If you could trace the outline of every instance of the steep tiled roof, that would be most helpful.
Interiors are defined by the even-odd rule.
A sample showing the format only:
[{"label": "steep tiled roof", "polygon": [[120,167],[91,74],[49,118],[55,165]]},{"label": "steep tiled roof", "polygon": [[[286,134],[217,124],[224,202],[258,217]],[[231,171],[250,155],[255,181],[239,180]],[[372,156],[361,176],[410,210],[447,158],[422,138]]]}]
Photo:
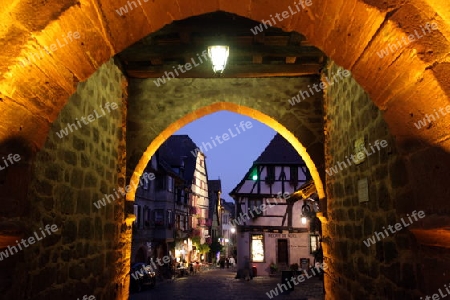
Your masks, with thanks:
[{"label": "steep tiled roof", "polygon": [[265,149],[260,155],[254,162],[242,179],[236,186],[229,194],[229,195],[233,197],[238,189],[242,186],[252,170],[255,164],[272,164],[276,165],[287,164],[298,164],[302,165],[305,164],[303,160],[298,153],[287,140],[282,137],[278,132]]},{"label": "steep tiled roof", "polygon": [[209,203],[209,208],[208,212],[209,218],[213,219],[214,214],[218,213],[217,212],[216,207],[217,209],[217,191],[222,191],[221,184],[221,180],[219,179],[217,180],[208,180]]},{"label": "steep tiled roof", "polygon": [[161,157],[172,167],[180,167],[184,159],[184,176],[183,176],[187,183],[191,183],[192,181],[196,165],[196,158],[193,154],[198,147],[197,146],[188,135],[172,135],[160,146],[159,151]]},{"label": "steep tiled roof", "polygon": [[263,164],[302,164],[304,163],[302,159],[297,152],[287,140],[277,133],[265,149],[257,159],[254,163]]},{"label": "steep tiled roof", "polygon": [[222,200],[222,204],[225,209],[226,210],[231,213],[232,218],[235,218],[235,204],[230,202],[228,202],[223,199],[220,200]]},{"label": "steep tiled roof", "polygon": [[221,180],[219,179],[217,180],[208,180],[208,189],[209,191],[214,193],[218,191],[221,191]]}]

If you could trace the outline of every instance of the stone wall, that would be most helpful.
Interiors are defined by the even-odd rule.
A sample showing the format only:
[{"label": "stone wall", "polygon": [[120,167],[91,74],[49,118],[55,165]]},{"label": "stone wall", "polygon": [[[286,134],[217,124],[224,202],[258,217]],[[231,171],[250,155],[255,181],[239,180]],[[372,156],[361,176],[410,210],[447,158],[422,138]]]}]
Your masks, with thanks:
[{"label": "stone wall", "polygon": [[[411,174],[407,169],[404,157],[397,150],[395,137],[390,135],[382,113],[372,102],[366,93],[353,78],[348,77],[329,87],[324,91],[325,119],[325,148],[327,168],[337,166],[337,174],[328,169],[326,181],[327,203],[327,218],[323,220],[323,240],[324,254],[329,267],[327,271],[326,281],[327,299],[411,299],[432,290],[423,282],[431,273],[425,270],[427,264],[431,262],[436,265],[436,250],[432,259],[424,259],[422,251],[411,229],[421,227],[427,219],[416,221],[409,226],[394,233],[388,231],[388,235],[384,240],[380,234],[380,240],[368,247],[363,243],[376,232],[381,232],[390,225],[394,226],[403,219],[409,224],[407,214],[424,209],[426,205],[411,205],[406,209],[405,204],[408,199],[412,204],[416,203],[411,192]],[[350,158],[350,165],[346,158],[355,153],[354,144],[360,137],[364,139],[369,154],[361,164],[356,165]],[[358,196],[358,181],[366,177],[368,181],[368,191],[369,201],[360,203]],[[340,68],[332,62],[321,80],[325,81],[336,74]],[[388,147],[371,150],[369,143],[373,146],[376,140],[387,140]],[[438,278],[443,286],[446,272]],[[341,162],[347,163],[346,168]]]},{"label": "stone wall", "polygon": [[[24,214],[17,220],[25,229],[21,236],[26,239],[48,224],[57,226],[57,231],[7,259],[9,266],[8,270],[0,267],[3,272],[9,272],[10,282],[3,282],[1,299],[76,299],[86,295],[93,295],[98,299],[124,299],[122,285],[127,284],[125,275],[129,267],[129,262],[126,254],[131,232],[125,221],[123,197],[97,210],[93,203],[102,198],[104,194],[112,194],[114,189],[124,185],[126,151],[125,145],[126,97],[126,81],[118,67],[111,60],[102,66],[85,82],[78,84],[76,93],[72,95],[54,123],[44,146],[35,156],[32,168],[32,180],[24,206],[29,207],[28,214]],[[58,136],[68,123],[75,124],[67,131],[67,135]],[[107,108],[107,102],[118,104]]]}]

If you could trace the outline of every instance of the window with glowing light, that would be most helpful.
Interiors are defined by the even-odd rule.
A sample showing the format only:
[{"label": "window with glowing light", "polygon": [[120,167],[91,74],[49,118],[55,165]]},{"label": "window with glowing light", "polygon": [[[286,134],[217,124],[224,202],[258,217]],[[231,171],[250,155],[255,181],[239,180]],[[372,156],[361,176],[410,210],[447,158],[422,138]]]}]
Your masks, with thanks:
[{"label": "window with glowing light", "polygon": [[264,236],[261,234],[254,234],[256,235],[251,235],[251,256],[252,262],[264,262]]},{"label": "window with glowing light", "polygon": [[315,251],[319,249],[319,235],[310,235],[310,252],[311,254]]}]

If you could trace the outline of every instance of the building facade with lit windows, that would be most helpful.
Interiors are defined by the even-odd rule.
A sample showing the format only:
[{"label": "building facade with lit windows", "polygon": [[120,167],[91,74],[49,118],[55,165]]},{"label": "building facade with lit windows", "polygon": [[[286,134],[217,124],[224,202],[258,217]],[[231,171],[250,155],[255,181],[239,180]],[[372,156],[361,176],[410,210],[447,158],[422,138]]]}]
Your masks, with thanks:
[{"label": "building facade with lit windows", "polygon": [[[190,200],[193,208],[192,221],[192,227],[194,230],[194,236],[200,237],[200,244],[211,243],[211,238],[209,230],[212,224],[212,221],[209,217],[209,206],[208,183],[206,164],[206,156],[201,152],[197,152],[196,162],[194,172],[192,178],[191,192],[190,194],[191,198]],[[195,248],[191,253],[191,261],[204,261],[206,257],[201,255]]]},{"label": "building facade with lit windows", "polygon": [[311,234],[308,220],[302,218],[302,207],[307,201],[302,198],[294,200],[290,196],[312,179],[305,163],[295,150],[281,135],[277,134],[253,164],[237,186],[231,191],[230,196],[235,200],[236,210],[236,217],[233,222],[237,229],[237,256],[238,268],[243,268],[245,261],[249,260],[252,265],[257,267],[259,275],[268,275],[270,271],[270,265],[275,263],[278,271],[289,269],[290,265],[297,263],[300,267],[307,268],[306,261],[310,265],[314,262],[313,252],[318,248],[318,238],[316,234]]},{"label": "building facade with lit windows", "polygon": [[236,250],[237,252],[236,243],[236,229],[233,223],[235,210],[235,206],[234,203],[227,202],[223,199],[221,199],[220,213],[221,223],[221,243],[224,248],[223,253],[225,257],[236,256]]},{"label": "building facade with lit windows", "polygon": [[[174,254],[174,244],[176,236],[176,230],[179,228],[185,231],[189,230],[188,218],[189,214],[189,206],[183,190],[184,182],[179,170],[172,169],[166,161],[161,156],[161,152],[158,150],[148,164],[143,174],[154,174],[154,180],[147,180],[141,177],[140,183],[137,189],[133,208],[136,218],[133,224],[132,253],[132,263],[139,262],[149,263],[158,258],[162,259],[165,256]],[[177,220],[183,220],[179,224],[174,222]]]},{"label": "building facade with lit windows", "polygon": [[[218,241],[218,238],[221,237],[221,225],[220,227],[221,222],[219,218],[220,214],[219,213],[220,204],[219,200],[222,192],[221,182],[220,178],[216,180],[208,180],[208,184],[209,204],[208,216],[211,221],[211,225],[209,228],[209,232],[210,238],[206,240],[209,242]],[[213,259],[216,258],[216,253],[213,253],[209,258],[209,262],[213,262]]]},{"label": "building facade with lit windows", "polygon": [[[164,159],[170,165],[171,169],[176,170],[184,180],[184,186],[178,190],[179,195],[175,204],[180,208],[180,213],[175,216],[176,231],[175,234],[175,256],[179,262],[189,263],[189,262],[202,260],[202,256],[192,241],[198,239],[200,244],[211,243],[209,229],[211,222],[209,215],[209,202],[206,158],[189,136],[185,135],[171,135],[160,148],[161,154]],[[189,208],[185,216],[184,212],[184,207]],[[207,258],[203,255],[203,259]]]}]

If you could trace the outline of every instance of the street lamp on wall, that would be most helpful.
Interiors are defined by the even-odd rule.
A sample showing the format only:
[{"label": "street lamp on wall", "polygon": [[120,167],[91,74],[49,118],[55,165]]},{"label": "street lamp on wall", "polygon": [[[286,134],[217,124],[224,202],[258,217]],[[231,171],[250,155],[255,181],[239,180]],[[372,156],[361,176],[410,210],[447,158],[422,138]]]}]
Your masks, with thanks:
[{"label": "street lamp on wall", "polygon": [[315,200],[311,198],[306,198],[308,199],[304,199],[303,202],[304,203],[301,208],[302,212],[301,221],[302,225],[307,224],[307,221],[310,220],[315,217],[316,214],[319,210],[318,206],[315,202]]},{"label": "street lamp on wall", "polygon": [[217,73],[221,74],[224,70],[226,65],[229,54],[229,47],[225,45],[214,45],[208,47],[208,54],[211,60],[212,64],[213,71],[217,74]]}]

